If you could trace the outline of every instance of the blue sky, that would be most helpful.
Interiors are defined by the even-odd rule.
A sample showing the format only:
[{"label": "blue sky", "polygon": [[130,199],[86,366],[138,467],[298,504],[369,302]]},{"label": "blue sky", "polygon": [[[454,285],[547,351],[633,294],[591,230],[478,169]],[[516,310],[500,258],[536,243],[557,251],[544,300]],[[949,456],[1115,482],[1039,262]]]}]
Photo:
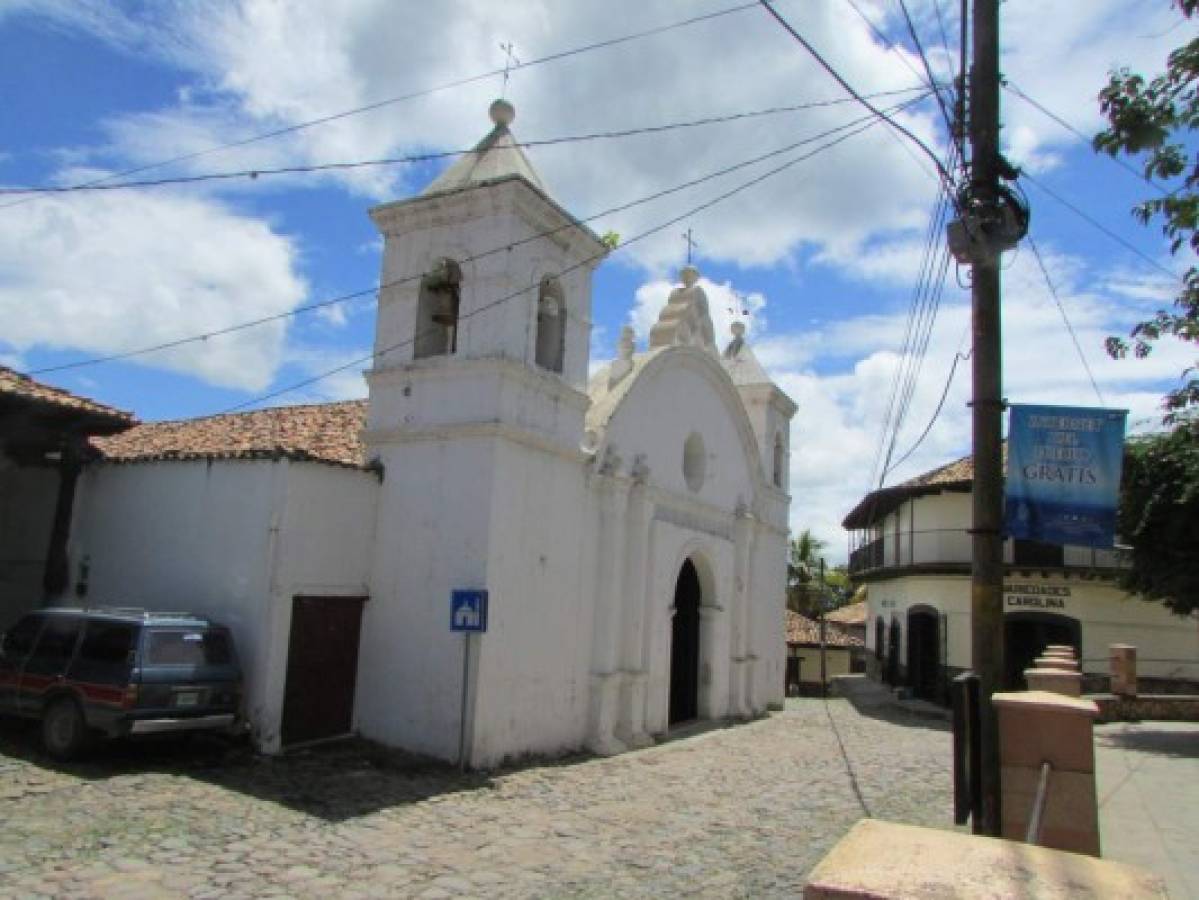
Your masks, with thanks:
[{"label": "blue sky", "polygon": [[[268,2],[86,4],[0,0],[0,185],[72,184],[496,69],[506,40],[526,60],[725,8],[715,1],[590,4],[515,2],[280,4]],[[691,225],[722,342],[734,307],[748,306],[750,337],[774,376],[800,405],[792,437],[793,527],[813,527],[841,555],[840,519],[869,484],[936,183],[911,147],[879,126],[608,259],[594,279],[593,363],[611,357],[620,326],[632,322],[643,338],[684,258],[683,230]],[[422,189],[441,165],[424,164],[194,186],[43,197],[0,209],[0,361],[28,371],[182,337],[377,284],[380,245],[365,210]],[[645,39],[514,71],[507,93],[518,109],[514,132],[525,141],[843,98],[841,89],[761,10],[747,10]],[[42,376],[47,380],[154,420],[217,413],[369,353],[374,309],[369,298],[161,354]],[[1145,361],[1107,361],[1101,343],[1171,297],[1169,278],[1029,185],[1033,231],[1108,406],[1126,407],[1141,430],[1156,417],[1157,398],[1195,358],[1185,347],[1165,346]],[[1194,34],[1162,0],[1133,10],[1121,0],[1095,0],[1047,20],[1042,2],[1011,0],[1003,5],[1003,70],[1013,83],[1089,135],[1100,126],[1095,95],[1114,65],[1157,71],[1169,49]],[[660,134],[532,149],[528,153],[555,198],[581,218],[857,118],[862,109],[845,104]],[[487,131],[486,105],[501,89],[499,77],[148,172],[155,176],[360,159],[469,147]],[[1009,92],[1003,93],[1005,133],[1010,158],[1170,271],[1181,271],[1157,232],[1134,223],[1127,210],[1148,188]],[[1099,403],[1027,246],[1005,260],[1006,394],[1011,402]],[[880,42],[846,0],[785,0],[777,6],[862,92],[912,87],[919,64],[895,0],[855,0],[895,46]],[[951,273],[897,450],[907,449],[931,417],[966,329],[967,296]],[[897,481],[968,451],[967,370],[960,365],[942,414],[921,448],[887,479]],[[628,237],[675,216],[763,170],[763,165],[593,223]],[[949,47],[946,54],[933,0],[909,3],[938,77],[950,71],[958,5],[941,0]],[[299,402],[365,395],[358,366],[272,402]],[[947,140],[932,102],[903,113],[904,123],[940,152]]]}]

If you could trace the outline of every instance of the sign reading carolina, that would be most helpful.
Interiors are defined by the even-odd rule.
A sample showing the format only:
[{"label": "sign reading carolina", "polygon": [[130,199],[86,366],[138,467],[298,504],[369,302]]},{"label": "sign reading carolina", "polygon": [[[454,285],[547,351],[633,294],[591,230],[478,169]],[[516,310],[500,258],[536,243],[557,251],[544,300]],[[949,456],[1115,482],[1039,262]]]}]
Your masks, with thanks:
[{"label": "sign reading carolina", "polygon": [[1117,501],[1121,472],[1126,410],[1047,406],[1013,405],[1010,413],[1006,486],[1006,530],[1014,538],[1109,549],[1113,544]]},{"label": "sign reading carolina", "polygon": [[1066,610],[1066,598],[1071,597],[1071,589],[1066,586],[1037,584],[1005,584],[1004,589],[1006,607]]}]

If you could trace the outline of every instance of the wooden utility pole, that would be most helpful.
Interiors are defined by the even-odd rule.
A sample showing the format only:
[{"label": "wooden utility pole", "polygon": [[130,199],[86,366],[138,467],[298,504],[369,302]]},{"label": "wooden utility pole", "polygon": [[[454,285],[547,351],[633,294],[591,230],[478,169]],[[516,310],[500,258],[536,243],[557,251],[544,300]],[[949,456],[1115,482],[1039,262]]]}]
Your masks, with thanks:
[{"label": "wooden utility pole", "polygon": [[[980,679],[982,821],[973,822],[974,832],[997,836],[1001,830],[997,720],[990,696],[1001,687],[1003,667],[1003,548],[1002,375],[1000,296],[1001,292],[1000,254],[983,243],[972,261],[973,415],[972,639],[972,668]],[[993,220],[1000,203],[998,0],[973,0],[973,64],[970,77],[969,136],[971,146],[970,191],[977,224],[984,226]]]}]

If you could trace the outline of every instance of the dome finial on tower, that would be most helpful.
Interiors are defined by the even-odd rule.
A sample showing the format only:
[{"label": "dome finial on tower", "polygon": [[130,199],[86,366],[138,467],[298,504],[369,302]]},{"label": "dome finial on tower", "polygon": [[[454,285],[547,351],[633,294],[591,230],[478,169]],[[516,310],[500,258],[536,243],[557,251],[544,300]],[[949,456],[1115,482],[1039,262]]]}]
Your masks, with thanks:
[{"label": "dome finial on tower", "polygon": [[489,116],[492,122],[497,126],[507,127],[511,124],[515,117],[515,109],[512,103],[503,98],[494,100],[489,108]]}]

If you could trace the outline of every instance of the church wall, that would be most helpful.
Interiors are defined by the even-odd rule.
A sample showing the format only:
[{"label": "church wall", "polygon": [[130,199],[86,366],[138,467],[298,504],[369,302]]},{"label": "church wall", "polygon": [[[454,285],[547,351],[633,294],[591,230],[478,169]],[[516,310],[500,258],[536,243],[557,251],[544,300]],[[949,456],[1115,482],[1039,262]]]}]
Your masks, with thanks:
[{"label": "church wall", "polygon": [[528,754],[553,755],[582,748],[586,736],[592,640],[593,565],[589,560],[588,500],[582,460],[499,440],[495,452],[495,485],[490,516],[491,536],[486,581],[491,596],[488,632],[478,638],[479,661],[474,689],[471,765],[494,766],[506,758]]},{"label": "church wall", "polygon": [[75,594],[80,590],[80,564],[87,563],[85,602],[193,612],[209,616],[231,627],[245,675],[245,710],[256,746],[269,753],[278,749],[292,599],[295,594],[366,594],[366,556],[377,482],[372,474],[314,463],[238,460],[230,461],[170,461],[129,464],[92,464],[80,481],[71,545]]},{"label": "church wall", "polygon": [[379,493],[371,578],[371,599],[364,611],[355,714],[356,726],[363,736],[446,760],[457,760],[464,635],[450,632],[450,594],[452,589],[487,587],[487,553],[495,453],[494,438],[461,436],[371,445],[385,467],[385,477]]},{"label": "church wall", "polygon": [[752,621],[750,632],[753,636],[752,653],[757,656],[753,677],[753,710],[759,713],[767,708],[781,708],[784,701],[785,685],[785,658],[786,654],[784,612],[785,602],[787,535],[773,528],[759,526],[755,530],[751,588],[753,600],[751,609]]},{"label": "church wall", "polygon": [[[286,486],[286,464],[269,461],[188,462],[167,461],[130,464],[94,464],[87,466],[79,482],[70,547],[74,593],[91,605],[139,606],[157,610],[188,611],[211,616],[232,629],[245,677],[245,710],[256,730],[273,704],[265,693],[269,652],[270,563],[275,537],[272,517],[280,511]],[[78,580],[83,563],[89,569],[86,583]]]},{"label": "church wall", "polygon": [[4,467],[0,463],[0,631],[7,630],[22,614],[41,605],[43,575],[59,483],[58,470],[54,467]]}]

